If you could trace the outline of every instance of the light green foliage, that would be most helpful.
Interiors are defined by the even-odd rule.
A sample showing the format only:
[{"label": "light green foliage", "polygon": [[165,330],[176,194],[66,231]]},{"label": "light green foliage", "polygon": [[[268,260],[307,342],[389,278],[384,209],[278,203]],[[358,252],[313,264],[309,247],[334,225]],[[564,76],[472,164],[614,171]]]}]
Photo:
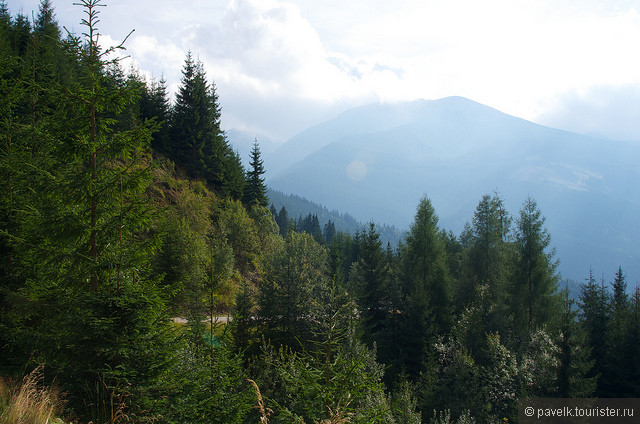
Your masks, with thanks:
[{"label": "light green foliage", "polygon": [[269,345],[265,346],[255,367],[260,370],[262,394],[267,398],[267,405],[274,410],[275,416],[269,420],[274,423],[287,422],[324,422],[340,416],[353,423],[393,423],[394,419],[382,385],[383,367],[376,362],[374,352],[354,340],[350,322],[353,318],[353,305],[334,287],[330,292],[318,316],[319,324],[314,343],[300,352],[294,352],[283,346],[277,351]]},{"label": "light green foliage", "polygon": [[420,413],[417,409],[417,400],[415,399],[413,386],[405,378],[395,388],[392,393],[391,402],[391,406],[394,419],[399,424],[421,424],[422,422]]},{"label": "light green foliage", "polygon": [[155,267],[156,271],[163,274],[164,284],[172,288],[177,293],[172,302],[177,309],[183,307],[194,312],[203,310],[207,291],[211,261],[210,245],[209,238],[213,227],[210,219],[211,209],[211,198],[197,194],[189,189],[184,189],[177,200],[177,204],[166,212],[161,221],[159,228],[163,236],[162,248],[157,255]]},{"label": "light green foliage", "polygon": [[247,376],[243,367],[241,356],[233,352],[229,345],[229,340],[223,333],[219,347],[212,347],[206,340],[208,331],[197,321],[192,321],[187,331],[186,336],[176,347],[176,353],[171,364],[163,374],[154,388],[154,403],[151,407],[162,416],[161,422],[180,423],[193,423],[202,422],[226,424],[243,423],[251,413],[253,401],[253,392],[246,381]]},{"label": "light green foliage", "polygon": [[560,349],[549,333],[538,327],[532,331],[526,344],[526,348],[520,360],[519,371],[521,382],[520,396],[525,397],[544,397],[556,395],[558,388],[558,374],[560,363],[558,358]]},{"label": "light green foliage", "polygon": [[431,404],[436,407],[446,407],[456,416],[467,410],[472,410],[478,413],[482,412],[486,401],[480,379],[481,371],[473,358],[462,344],[457,339],[450,339],[446,342],[442,339],[434,345],[437,355],[438,362],[437,377],[437,387]]},{"label": "light green foliage", "polygon": [[502,345],[498,334],[489,334],[487,337],[488,352],[490,363],[483,367],[482,374],[482,385],[486,391],[489,408],[488,415],[499,419],[503,417],[513,417],[517,414],[516,403],[518,392],[518,364],[515,355]]},{"label": "light green foliage", "polygon": [[431,418],[430,424],[476,424],[476,420],[471,416],[469,411],[465,411],[453,422],[451,416],[451,412],[448,408],[446,410],[438,412],[434,410],[432,420]]},{"label": "light green foliage", "polygon": [[258,302],[259,308],[258,314],[266,327],[266,335],[277,345],[282,344],[295,348],[301,342],[311,339],[316,317],[328,294],[328,284],[326,275],[327,251],[309,235],[292,232],[288,234],[284,244],[274,250],[266,262],[264,278],[261,282]]}]

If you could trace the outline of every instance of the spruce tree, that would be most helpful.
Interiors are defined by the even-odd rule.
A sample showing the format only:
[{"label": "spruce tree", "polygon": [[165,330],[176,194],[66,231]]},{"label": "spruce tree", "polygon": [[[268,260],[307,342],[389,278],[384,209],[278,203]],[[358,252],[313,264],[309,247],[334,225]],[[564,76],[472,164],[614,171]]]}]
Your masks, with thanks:
[{"label": "spruce tree", "polygon": [[362,339],[370,348],[375,343],[379,345],[385,341],[385,328],[390,307],[387,288],[387,269],[379,233],[375,230],[375,225],[370,223],[368,231],[364,232],[360,240],[360,253],[357,261],[353,263],[350,275],[350,291],[357,300],[361,316],[360,322],[362,329]]},{"label": "spruce tree", "polygon": [[402,319],[401,343],[406,360],[407,373],[414,378],[431,356],[431,347],[437,334],[445,334],[450,330],[452,323],[452,300],[451,285],[446,266],[446,255],[438,226],[438,219],[430,200],[424,197],[418,206],[415,218],[401,252],[402,262],[403,299],[404,301]]},{"label": "spruce tree", "polygon": [[255,139],[251,153],[250,168],[246,174],[246,180],[243,199],[244,204],[250,207],[257,205],[265,207],[269,205],[269,200],[267,196],[267,190],[264,178],[265,170],[259,146],[257,141]]},{"label": "spruce tree", "polygon": [[581,324],[586,334],[587,340],[591,349],[591,356],[594,361],[594,365],[588,376],[598,378],[598,383],[596,395],[600,396],[606,393],[606,387],[608,383],[608,367],[607,348],[609,336],[610,320],[611,316],[610,311],[610,297],[603,283],[598,285],[595,279],[591,270],[590,270],[587,282],[581,286],[579,303],[580,307],[580,318]]},{"label": "spruce tree", "polygon": [[511,217],[506,210],[503,201],[497,193],[492,196],[484,195],[476,208],[471,225],[466,227],[461,238],[465,249],[460,279],[456,287],[456,303],[460,309],[467,305],[472,305],[481,286],[488,289],[482,302],[488,302],[492,304],[492,312],[485,322],[485,331],[489,332],[502,331],[506,329],[508,316],[507,306],[510,254]]},{"label": "spruce tree", "polygon": [[607,396],[614,397],[624,397],[633,391],[633,382],[629,378],[629,371],[633,368],[635,349],[629,349],[628,341],[629,335],[629,328],[632,324],[631,312],[627,293],[626,292],[627,285],[624,274],[620,266],[612,284],[613,292],[610,309],[611,317],[609,324],[609,333],[608,337],[607,354],[608,359],[606,376],[608,380],[603,380],[604,386],[606,386]]},{"label": "spruce tree", "polygon": [[163,78],[158,81],[152,79],[150,83],[145,83],[145,89],[142,93],[140,104],[141,115],[142,119],[155,119],[159,126],[158,130],[153,134],[152,147],[159,152],[166,155],[170,154],[169,126],[170,112],[170,104],[167,92],[166,82]]},{"label": "spruce tree", "polygon": [[[78,74],[71,85],[65,86],[27,74],[29,90],[25,92],[27,119],[11,129],[16,156],[26,160],[20,174],[13,174],[12,182],[21,187],[13,225],[4,233],[11,242],[17,255],[12,258],[19,286],[11,292],[11,301],[3,312],[10,322],[1,329],[9,331],[11,360],[27,369],[44,362],[51,376],[65,376],[57,380],[67,394],[69,407],[84,421],[106,420],[104,406],[110,399],[131,411],[148,400],[144,393],[158,375],[166,358],[164,299],[153,282],[147,278],[148,257],[156,242],[149,235],[150,216],[143,193],[150,179],[149,170],[142,164],[152,128],[143,124],[122,132],[113,118],[134,101],[128,91],[110,84],[105,75],[109,50],[103,51],[98,44],[98,9],[103,6],[99,0],[83,0],[85,37],[71,36],[65,45],[67,58],[72,58]],[[48,59],[43,55],[43,64],[31,69],[46,69]],[[56,98],[56,108],[43,107]]]},{"label": "spruce tree", "polygon": [[178,165],[184,166],[191,176],[205,178],[205,170],[204,151],[207,138],[213,137],[207,89],[201,64],[195,62],[189,50],[186,57],[182,72],[182,79],[171,114],[171,147],[168,154]]},{"label": "spruce tree", "polygon": [[521,336],[527,331],[548,324],[555,314],[557,282],[558,278],[555,272],[557,264],[553,257],[555,252],[550,249],[550,236],[544,225],[545,220],[537,206],[536,202],[530,198],[522,206],[517,224],[515,243],[516,249],[516,261],[514,282],[511,289],[511,312],[515,317],[515,323]]},{"label": "spruce tree", "polygon": [[559,330],[560,330],[558,344],[559,350],[558,387],[557,396],[561,398],[587,398],[592,396],[596,387],[597,378],[590,373],[595,361],[591,357],[591,349],[588,344],[585,331],[576,320],[577,312],[574,308],[574,300],[570,298],[568,288],[561,293],[563,304]]}]

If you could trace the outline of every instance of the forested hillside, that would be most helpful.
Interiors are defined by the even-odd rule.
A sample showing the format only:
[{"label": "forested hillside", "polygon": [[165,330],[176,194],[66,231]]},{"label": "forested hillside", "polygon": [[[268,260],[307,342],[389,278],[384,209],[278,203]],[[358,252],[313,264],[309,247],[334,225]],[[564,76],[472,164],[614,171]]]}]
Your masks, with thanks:
[{"label": "forested hillside", "polygon": [[498,193],[482,196],[461,235],[440,228],[437,213],[426,196],[418,203],[410,230],[396,249],[384,243],[374,225],[351,234],[320,226],[317,216],[289,217],[286,210],[270,211],[259,144],[255,143],[246,170],[221,129],[222,102],[197,55],[187,51],[175,101],[168,99],[165,81],[144,80],[135,69],[123,70],[113,53],[127,44],[104,50],[99,43],[99,13],[110,13],[100,0],[79,0],[85,14],[81,36],[59,28],[50,0],[42,0],[33,20],[23,14],[11,16],[4,0],[0,4],[0,422],[45,422],[114,423],[135,422],[188,423],[325,423],[516,422],[518,397],[640,397],[640,290],[629,297],[622,268],[610,281],[587,275],[577,305],[559,285],[552,237],[534,199],[524,199],[518,216],[509,216]]}]

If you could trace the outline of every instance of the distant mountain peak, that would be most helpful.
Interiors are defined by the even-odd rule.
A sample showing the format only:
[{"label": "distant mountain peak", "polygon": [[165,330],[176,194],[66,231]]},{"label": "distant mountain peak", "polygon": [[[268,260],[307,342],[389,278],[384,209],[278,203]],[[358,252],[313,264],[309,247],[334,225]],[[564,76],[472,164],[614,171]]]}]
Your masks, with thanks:
[{"label": "distant mountain peak", "polygon": [[550,128],[518,118],[464,97],[454,96],[433,100],[371,104],[348,110],[332,119],[301,132],[278,148],[270,158],[267,184],[287,194],[298,194],[333,209],[347,212],[364,223],[371,220],[407,229],[420,198],[425,195],[431,199],[445,229],[457,232],[472,218],[475,206],[483,195],[497,190],[505,199],[515,217],[521,204],[529,196],[534,197],[547,218],[554,244],[558,249],[562,272],[569,278],[580,279],[579,269],[591,265],[613,275],[618,260],[630,272],[640,274],[640,248],[635,240],[640,240],[640,231],[636,217],[640,215],[640,171],[635,161],[640,155],[640,145],[599,139]]}]

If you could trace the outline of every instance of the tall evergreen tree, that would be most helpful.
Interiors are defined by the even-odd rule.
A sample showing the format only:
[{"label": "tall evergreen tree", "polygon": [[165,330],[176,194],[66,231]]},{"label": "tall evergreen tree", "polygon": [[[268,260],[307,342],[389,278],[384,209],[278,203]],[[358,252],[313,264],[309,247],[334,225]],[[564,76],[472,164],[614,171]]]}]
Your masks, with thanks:
[{"label": "tall evergreen tree", "polygon": [[629,379],[629,371],[633,369],[634,355],[638,351],[628,346],[629,328],[632,324],[631,312],[627,292],[626,294],[627,284],[621,267],[619,267],[612,284],[613,292],[611,299],[610,312],[611,316],[609,321],[607,351],[607,367],[601,387],[607,391],[607,396],[614,397],[625,397],[633,391],[633,380]]},{"label": "tall evergreen tree", "polygon": [[515,276],[511,291],[511,312],[515,317],[515,323],[521,334],[548,323],[556,314],[557,298],[556,294],[558,277],[555,273],[557,262],[553,259],[554,251],[550,249],[550,236],[544,225],[545,220],[537,206],[536,202],[530,198],[522,206],[517,224],[516,239],[516,259]]},{"label": "tall evergreen tree", "polygon": [[590,373],[594,363],[584,329],[577,322],[577,313],[574,308],[574,300],[570,298],[568,289],[564,289],[561,294],[563,303],[558,344],[559,350],[558,389],[557,396],[563,398],[587,398],[592,396],[596,388],[597,378]]},{"label": "tall evergreen tree", "polygon": [[276,221],[278,225],[280,235],[284,237],[287,233],[289,222],[289,218],[288,213],[285,207],[286,206],[282,206],[276,217]]},{"label": "tall evergreen tree", "polygon": [[609,294],[606,290],[604,284],[597,284],[595,279],[591,270],[590,270],[587,282],[581,286],[580,299],[580,307],[581,311],[580,316],[581,322],[592,350],[592,358],[595,364],[588,376],[599,378],[596,395],[601,396],[607,391],[603,389],[603,379],[605,382],[605,386],[608,378],[607,347],[608,343],[610,314],[609,308],[610,304]]},{"label": "tall evergreen tree", "polygon": [[375,343],[384,344],[386,329],[387,318],[390,311],[390,304],[387,286],[387,266],[379,234],[376,230],[374,224],[370,223],[368,231],[363,233],[360,239],[360,253],[357,261],[353,263],[350,275],[350,292],[354,294],[361,313],[362,339],[370,348]]},{"label": "tall evergreen tree", "polygon": [[450,330],[452,323],[452,300],[451,285],[446,266],[446,254],[438,226],[438,219],[430,200],[424,197],[419,203],[414,222],[407,236],[403,250],[401,251],[404,307],[402,336],[404,339],[401,343],[404,347],[407,363],[407,371],[414,377],[430,356],[428,352],[438,334],[445,334]]},{"label": "tall evergreen tree", "polygon": [[172,111],[170,156],[177,164],[185,167],[190,174],[196,177],[205,178],[205,143],[214,136],[213,120],[210,114],[208,92],[201,64],[195,62],[190,51],[187,54],[182,72],[182,79]]},{"label": "tall evergreen tree", "polygon": [[461,238],[465,250],[460,278],[456,287],[456,303],[459,310],[464,309],[464,305],[471,305],[476,299],[480,287],[483,287],[484,298],[480,300],[482,304],[488,302],[492,305],[490,316],[486,317],[484,332],[501,332],[504,342],[508,341],[503,331],[508,325],[508,315],[507,306],[510,254],[510,246],[511,218],[505,208],[503,201],[497,193],[492,196],[484,194],[475,211],[471,226],[467,226]]},{"label": "tall evergreen tree", "polygon": [[[149,140],[152,127],[141,125],[122,132],[112,118],[133,101],[128,91],[108,85],[105,75],[109,50],[103,51],[98,44],[98,10],[102,5],[99,0],[83,0],[85,38],[72,37],[67,46],[79,73],[72,86],[45,85],[28,73],[27,121],[20,124],[19,151],[28,148],[22,173],[13,175],[13,183],[20,185],[19,211],[11,228],[1,230],[20,254],[12,258],[19,286],[11,292],[11,302],[3,309],[3,329],[11,336],[10,354],[24,369],[45,363],[50,376],[65,376],[57,381],[68,395],[68,404],[83,421],[105,420],[103,407],[110,399],[132,408],[145,402],[143,393],[157,376],[168,354],[163,333],[166,323],[164,300],[153,282],[147,279],[147,259],[155,244],[148,231],[150,219],[143,192],[150,179],[149,171],[140,163]],[[43,107],[55,97],[58,107],[50,109]],[[12,137],[19,135],[13,128]]]},{"label": "tall evergreen tree", "polygon": [[267,190],[264,178],[265,170],[259,146],[257,140],[255,140],[251,152],[250,168],[246,174],[246,182],[244,192],[243,202],[250,207],[254,205],[257,205],[265,207],[269,205],[269,200],[267,196]]},{"label": "tall evergreen tree", "polygon": [[300,343],[311,340],[320,308],[324,303],[328,290],[328,283],[326,274],[327,256],[326,250],[309,235],[291,232],[287,236],[283,245],[276,249],[268,260],[263,281],[259,284],[258,315],[266,327],[264,333],[275,346],[283,345],[296,349],[300,348]]},{"label": "tall evergreen tree", "polygon": [[167,92],[166,82],[163,78],[158,81],[152,79],[150,83],[146,83],[140,99],[140,113],[142,119],[155,119],[159,126],[157,131],[153,134],[152,143],[152,147],[159,152],[166,155],[170,154],[169,124],[170,116],[170,104]]}]

